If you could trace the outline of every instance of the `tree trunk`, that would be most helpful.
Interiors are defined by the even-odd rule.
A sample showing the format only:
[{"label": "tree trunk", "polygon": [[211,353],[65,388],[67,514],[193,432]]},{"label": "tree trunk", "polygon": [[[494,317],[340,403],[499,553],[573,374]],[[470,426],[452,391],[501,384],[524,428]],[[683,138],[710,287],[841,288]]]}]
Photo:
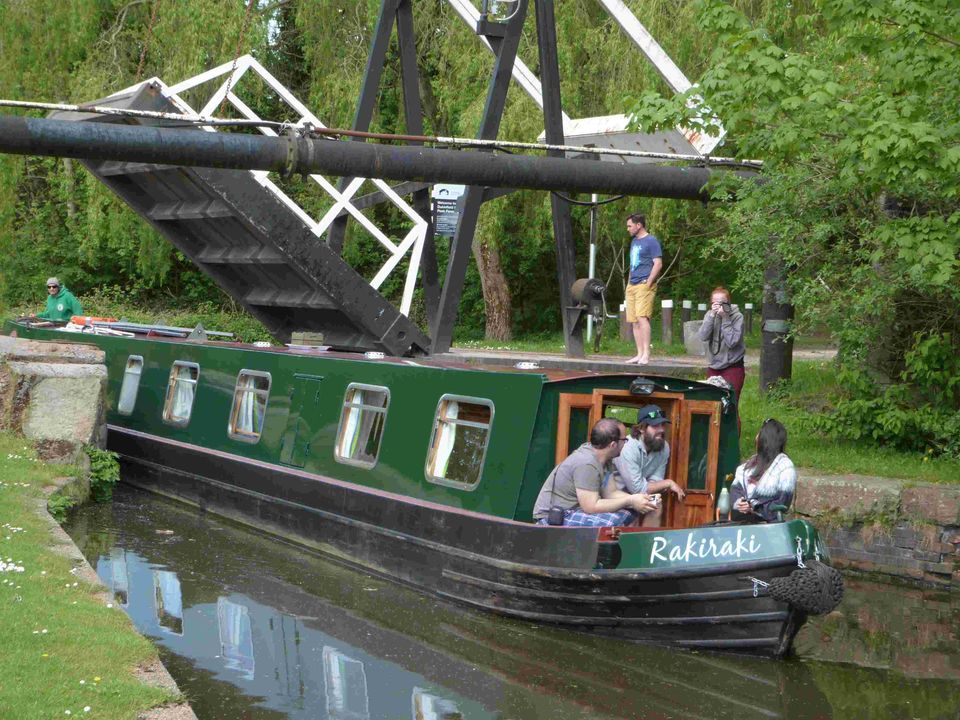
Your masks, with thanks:
[{"label": "tree trunk", "polygon": [[481,238],[481,233],[477,233],[473,245],[473,254],[478,266],[485,306],[485,336],[486,340],[508,341],[512,339],[512,299],[509,287],[501,265],[499,251],[495,243]]}]

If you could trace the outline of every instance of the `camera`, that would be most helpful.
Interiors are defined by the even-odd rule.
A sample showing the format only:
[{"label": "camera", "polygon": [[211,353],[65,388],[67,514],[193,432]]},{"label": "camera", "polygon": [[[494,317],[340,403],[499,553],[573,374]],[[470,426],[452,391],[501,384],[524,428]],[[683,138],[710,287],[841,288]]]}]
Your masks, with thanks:
[{"label": "camera", "polygon": [[732,307],[730,302],[721,302],[719,304],[721,308],[724,312],[728,314],[732,311]]},{"label": "camera", "polygon": [[553,526],[562,526],[564,523],[565,512],[563,508],[556,506],[554,506],[549,509],[547,517],[547,524]]},{"label": "camera", "polygon": [[655,505],[659,506],[662,502],[662,498],[659,493],[655,493],[650,495],[649,496],[650,501]]}]

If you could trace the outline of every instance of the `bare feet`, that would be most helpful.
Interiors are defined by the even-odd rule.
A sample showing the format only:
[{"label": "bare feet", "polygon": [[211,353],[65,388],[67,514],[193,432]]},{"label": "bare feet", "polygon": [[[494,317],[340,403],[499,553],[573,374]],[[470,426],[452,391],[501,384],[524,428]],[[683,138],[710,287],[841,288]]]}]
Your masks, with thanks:
[{"label": "bare feet", "polygon": [[639,356],[635,356],[625,361],[626,364],[637,364],[641,361]]},{"label": "bare feet", "polygon": [[645,358],[637,358],[636,360],[636,364],[641,365],[645,365],[649,363],[649,357]]}]

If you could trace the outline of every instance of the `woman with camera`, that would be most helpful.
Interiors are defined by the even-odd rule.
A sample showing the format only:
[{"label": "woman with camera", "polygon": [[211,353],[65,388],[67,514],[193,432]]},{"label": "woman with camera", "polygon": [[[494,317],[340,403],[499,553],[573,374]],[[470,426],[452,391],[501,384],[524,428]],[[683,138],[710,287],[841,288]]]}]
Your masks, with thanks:
[{"label": "woman with camera", "polygon": [[716,287],[711,294],[711,309],[705,314],[699,332],[700,339],[706,344],[707,377],[721,376],[733,387],[738,405],[745,378],[744,356],[745,352],[743,317],[736,305],[731,304],[729,291],[723,287]]},{"label": "woman with camera", "polygon": [[789,507],[793,500],[796,484],[796,468],[785,452],[787,437],[786,428],[777,420],[771,418],[764,421],[756,437],[756,454],[736,468],[735,477],[730,488],[730,497],[735,519],[760,519],[773,522],[778,519],[778,506]]}]

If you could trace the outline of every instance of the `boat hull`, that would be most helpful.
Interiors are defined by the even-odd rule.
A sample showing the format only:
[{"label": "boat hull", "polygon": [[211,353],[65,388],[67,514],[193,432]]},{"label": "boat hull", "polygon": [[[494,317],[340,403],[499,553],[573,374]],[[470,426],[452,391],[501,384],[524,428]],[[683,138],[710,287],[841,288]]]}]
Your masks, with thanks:
[{"label": "boat hull", "polygon": [[[545,528],[397,496],[280,465],[265,463],[110,425],[107,445],[120,454],[125,482],[185,502],[305,546],[346,563],[460,603],[509,616],[647,643],[778,656],[786,655],[806,615],[789,606],[753,592],[752,576],[765,581],[789,575],[797,566],[795,556],[787,552],[755,559],[693,563],[672,562],[646,567],[622,562],[631,555],[626,542],[602,541],[597,528]],[[777,532],[781,525],[763,527],[761,532]],[[665,531],[664,538],[684,531]]]}]

